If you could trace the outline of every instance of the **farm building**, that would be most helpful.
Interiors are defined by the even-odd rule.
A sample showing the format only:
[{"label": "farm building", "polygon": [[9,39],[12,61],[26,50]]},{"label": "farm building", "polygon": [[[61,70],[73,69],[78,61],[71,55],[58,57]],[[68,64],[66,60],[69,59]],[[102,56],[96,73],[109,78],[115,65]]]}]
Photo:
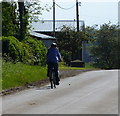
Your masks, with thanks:
[{"label": "farm building", "polygon": [[45,45],[48,49],[50,47],[52,43],[56,41],[56,38],[54,37],[43,34],[33,31],[29,33],[31,34],[30,35],[33,37],[37,38],[37,39],[42,41]]}]

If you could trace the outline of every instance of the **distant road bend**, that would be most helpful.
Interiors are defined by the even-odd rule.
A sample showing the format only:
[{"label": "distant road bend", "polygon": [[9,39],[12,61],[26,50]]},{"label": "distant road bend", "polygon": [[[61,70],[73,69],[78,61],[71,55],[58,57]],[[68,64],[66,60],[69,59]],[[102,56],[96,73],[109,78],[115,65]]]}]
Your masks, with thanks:
[{"label": "distant road bend", "polygon": [[61,84],[55,89],[50,89],[49,85],[44,86],[39,88],[34,88],[27,90],[22,91],[11,95],[3,96],[2,101],[3,114],[118,114],[118,70],[100,70],[98,71],[92,71],[83,73],[76,76],[63,79],[61,79]]}]

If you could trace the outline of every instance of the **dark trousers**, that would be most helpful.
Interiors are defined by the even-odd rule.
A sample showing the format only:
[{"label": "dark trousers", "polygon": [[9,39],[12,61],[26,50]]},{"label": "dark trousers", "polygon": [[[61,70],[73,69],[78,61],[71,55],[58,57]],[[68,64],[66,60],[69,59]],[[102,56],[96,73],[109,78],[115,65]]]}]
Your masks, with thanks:
[{"label": "dark trousers", "polygon": [[49,73],[52,68],[54,68],[56,80],[56,82],[59,82],[60,81],[58,73],[58,63],[48,63],[48,70],[47,74],[49,78]]}]

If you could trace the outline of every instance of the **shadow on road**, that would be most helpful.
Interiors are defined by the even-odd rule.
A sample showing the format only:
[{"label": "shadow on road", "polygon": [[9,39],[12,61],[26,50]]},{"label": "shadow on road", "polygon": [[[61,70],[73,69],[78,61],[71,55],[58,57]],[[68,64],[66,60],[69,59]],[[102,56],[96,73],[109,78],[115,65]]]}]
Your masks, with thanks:
[{"label": "shadow on road", "polygon": [[42,86],[44,87],[36,88],[36,90],[47,90],[51,89],[51,86]]}]

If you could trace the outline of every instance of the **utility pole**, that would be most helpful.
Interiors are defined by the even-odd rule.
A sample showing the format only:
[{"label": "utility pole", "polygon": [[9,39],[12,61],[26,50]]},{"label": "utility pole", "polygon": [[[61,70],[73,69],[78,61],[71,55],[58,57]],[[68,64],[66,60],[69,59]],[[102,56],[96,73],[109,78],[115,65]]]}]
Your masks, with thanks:
[{"label": "utility pole", "polygon": [[76,13],[77,25],[77,32],[79,32],[79,11],[78,4],[78,0],[76,0]]},{"label": "utility pole", "polygon": [[[86,43],[83,39],[82,44],[82,61],[85,62],[86,49],[85,44]],[[83,26],[82,30],[85,35],[85,22],[83,20],[83,24],[82,28]]]},{"label": "utility pole", "polygon": [[53,0],[53,35],[55,38],[55,0]]},{"label": "utility pole", "polygon": [[[78,2],[78,0],[76,0],[76,14],[77,26],[77,32],[79,32],[79,6],[81,6],[81,2]],[[78,49],[78,59],[82,60],[82,49]],[[82,43],[81,44],[82,46]]]}]

